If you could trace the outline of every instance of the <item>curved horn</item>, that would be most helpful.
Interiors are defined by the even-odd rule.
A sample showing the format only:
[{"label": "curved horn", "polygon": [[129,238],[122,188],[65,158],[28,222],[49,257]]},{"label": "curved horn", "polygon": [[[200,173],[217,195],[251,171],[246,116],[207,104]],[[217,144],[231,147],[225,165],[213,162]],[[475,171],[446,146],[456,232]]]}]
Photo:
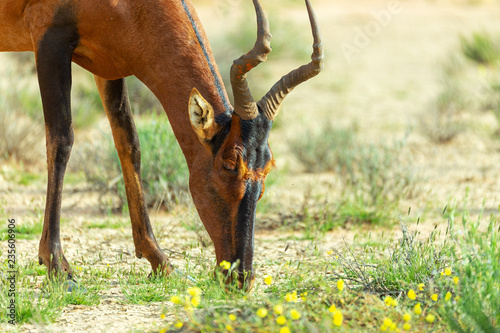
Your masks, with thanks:
[{"label": "curved horn", "polygon": [[323,59],[323,47],[320,34],[320,29],[316,17],[309,0],[305,0],[310,20],[314,41],[313,48],[313,52],[311,57],[312,61],[308,64],[297,68],[281,78],[258,103],[259,108],[269,120],[273,120],[276,116],[280,105],[288,93],[292,91],[299,84],[317,75],[324,68]]},{"label": "curved horn", "polygon": [[272,37],[270,33],[269,24],[259,0],[253,0],[256,12],[258,29],[256,42],[252,50],[234,61],[230,73],[230,77],[233,93],[235,106],[233,111],[242,118],[246,120],[253,119],[258,116],[258,108],[254,101],[246,80],[246,74],[253,68],[267,59],[267,55],[271,52],[270,42]]}]

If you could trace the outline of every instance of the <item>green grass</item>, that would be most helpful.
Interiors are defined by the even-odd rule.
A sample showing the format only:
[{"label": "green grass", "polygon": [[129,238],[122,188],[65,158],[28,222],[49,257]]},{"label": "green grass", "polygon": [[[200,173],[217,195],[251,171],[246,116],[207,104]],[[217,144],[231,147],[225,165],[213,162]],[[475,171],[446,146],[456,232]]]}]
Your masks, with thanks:
[{"label": "green grass", "polygon": [[[15,227],[15,231],[16,239],[34,239],[39,238],[42,233],[43,229],[43,211],[39,209],[35,209],[35,217],[27,218],[23,220],[16,220]],[[9,227],[5,226],[0,229],[0,240],[4,241],[8,239],[8,234],[7,232],[8,228]]]},{"label": "green grass", "polygon": [[[459,36],[460,47],[450,53],[442,62],[439,69],[441,73],[439,80],[440,87],[435,96],[425,108],[419,121],[420,129],[432,142],[441,144],[450,142],[462,133],[472,130],[478,126],[473,122],[463,120],[469,117],[476,118],[475,112],[493,112],[496,118],[500,121],[500,100],[498,92],[498,67],[500,56],[500,43],[496,41],[494,37],[485,32],[475,32],[469,37]],[[494,134],[498,135],[498,131]]]},{"label": "green grass", "polygon": [[[499,277],[500,254],[498,244],[500,237],[500,222],[497,215],[491,215],[488,222],[483,222],[480,215],[476,221],[471,220],[466,203],[461,210],[462,224],[454,221],[459,209],[450,204],[443,212],[443,221],[448,221],[448,227],[444,235],[434,232],[429,235],[418,235],[419,221],[410,224],[401,221],[402,228],[398,235],[389,237],[385,234],[358,235],[351,244],[346,242],[344,249],[322,250],[315,241],[308,242],[303,256],[294,256],[295,259],[263,258],[255,264],[257,279],[253,292],[245,293],[223,283],[224,277],[214,273],[214,260],[203,251],[195,256],[186,251],[179,266],[180,272],[168,277],[148,277],[149,270],[132,264],[128,269],[104,263],[101,257],[78,260],[72,263],[76,280],[86,289],[78,289],[71,293],[66,292],[64,283],[45,281],[40,288],[35,278],[45,274],[45,269],[32,260],[21,258],[17,267],[18,275],[16,307],[18,322],[50,323],[55,321],[70,303],[96,308],[111,285],[118,285],[124,297],[119,301],[125,304],[146,304],[159,303],[165,305],[163,313],[174,314],[164,321],[158,312],[158,319],[168,331],[197,331],[224,332],[228,330],[251,332],[278,331],[286,327],[293,331],[349,332],[354,331],[374,332],[395,327],[402,330],[405,325],[411,325],[413,331],[446,332],[452,330],[468,332],[497,332],[499,325],[498,307],[500,298]],[[0,322],[5,322],[8,300],[6,278],[0,282]],[[285,233],[282,240],[289,242],[293,236]],[[415,313],[416,304],[420,304],[421,312]],[[2,274],[7,274],[6,266],[1,266]]]},{"label": "green grass", "polygon": [[474,32],[470,37],[461,36],[460,39],[461,49],[464,56],[470,60],[483,65],[493,65],[497,63],[500,58],[500,45],[495,38],[485,32]]},{"label": "green grass", "polygon": [[163,115],[156,117],[152,117],[144,120],[138,124],[138,132],[141,143],[142,161],[142,178],[146,193],[147,200],[150,204],[163,205],[169,206],[183,200],[188,191],[188,171],[187,166],[179,145],[175,137],[166,117]]},{"label": "green grass", "polygon": [[120,277],[120,286],[122,292],[126,298],[128,303],[133,304],[147,304],[153,302],[161,302],[167,300],[169,287],[171,281],[167,278],[161,277],[156,277],[148,278],[148,272],[143,269],[136,270],[133,266],[129,272],[127,272]]},{"label": "green grass", "polygon": [[[137,120],[137,127],[141,148],[141,173],[147,205],[151,207],[163,207],[170,209],[179,203],[185,203],[189,201],[188,182],[188,169],[182,152],[165,115],[151,115]],[[126,193],[120,164],[111,136],[103,134],[99,144],[89,144],[82,149],[78,159],[82,162],[78,164],[92,188],[100,193],[100,205],[105,210],[123,209],[127,206]]]},{"label": "green grass", "polygon": [[[486,231],[480,231],[481,221],[481,216],[474,222],[466,211],[462,218],[462,227],[463,233],[454,235],[457,243],[458,251],[454,252],[455,263],[453,270],[460,278],[459,283],[455,286],[454,295],[459,296],[454,303],[447,305],[441,312],[449,325],[456,332],[500,332],[500,249],[499,245],[500,239],[500,227],[497,215],[490,215]],[[455,223],[453,215],[450,219],[451,223]]]},{"label": "green grass", "polygon": [[364,143],[359,139],[356,125],[343,128],[336,128],[328,123],[315,131],[308,131],[291,142],[290,146],[293,153],[302,163],[308,172],[334,172],[340,180],[342,185],[340,198],[331,199],[323,194],[323,198],[311,198],[316,208],[304,205],[300,214],[308,225],[319,225],[322,231],[331,230],[334,226],[343,224],[347,221],[378,223],[391,223],[391,218],[397,210],[400,199],[415,191],[417,182],[411,167],[401,161],[401,155],[405,147],[405,138],[392,144],[380,144]]},{"label": "green grass", "polygon": [[[498,234],[499,222],[495,216],[491,220],[487,232],[479,232],[477,225],[471,225],[465,222],[459,232],[451,221],[446,235],[431,234],[427,239],[417,240],[415,232],[411,234],[404,225],[401,237],[395,242],[385,240],[385,246],[389,251],[374,251],[366,244],[354,250],[349,248],[341,253],[310,253],[304,259],[295,261],[282,261],[268,260],[262,266],[273,266],[272,284],[268,286],[263,281],[262,275],[254,291],[248,295],[234,294],[229,298],[215,289],[211,278],[200,276],[196,286],[202,290],[200,304],[192,303],[194,298],[185,291],[177,291],[176,320],[165,327],[170,331],[205,331],[224,332],[228,330],[257,332],[278,331],[283,327],[289,327],[293,331],[361,331],[374,332],[382,330],[402,329],[405,324],[411,325],[413,331],[448,331],[453,328],[446,313],[451,313],[451,318],[459,318],[464,331],[496,332],[498,328],[498,269],[499,257],[497,244],[500,238]],[[457,241],[470,251],[476,243],[485,245],[486,255],[475,250],[477,263],[472,265],[457,259]],[[332,303],[341,314],[344,322],[338,328],[333,321],[333,315],[329,310]],[[279,315],[274,311],[275,305],[281,305],[286,322],[282,325],[276,322]],[[460,314],[470,310],[468,320],[475,319],[482,322],[470,326]],[[337,284],[340,279],[345,282],[345,289],[340,291]],[[465,287],[477,291],[469,297]],[[470,302],[471,297],[476,300],[467,307],[460,302]],[[264,319],[256,313],[261,313],[268,312]],[[414,312],[417,305],[422,311]],[[296,313],[292,317],[292,310],[297,311],[300,317]],[[472,316],[484,312],[484,316]]]}]

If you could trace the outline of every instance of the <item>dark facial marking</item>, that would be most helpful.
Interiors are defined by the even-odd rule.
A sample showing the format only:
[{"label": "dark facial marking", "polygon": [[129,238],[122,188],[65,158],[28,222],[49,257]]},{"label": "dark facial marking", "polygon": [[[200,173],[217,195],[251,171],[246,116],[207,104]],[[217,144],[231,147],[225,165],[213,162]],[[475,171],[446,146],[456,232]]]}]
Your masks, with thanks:
[{"label": "dark facial marking", "polygon": [[252,269],[253,252],[254,244],[254,229],[256,208],[258,199],[262,190],[262,183],[260,182],[247,181],[245,194],[239,206],[237,218],[236,231],[236,238],[238,246],[236,255],[241,261],[240,271],[248,271]]},{"label": "dark facial marking", "polygon": [[268,139],[272,125],[271,121],[261,114],[257,118],[250,120],[240,120],[242,138],[244,149],[243,158],[246,163],[249,171],[264,170],[269,161],[273,158],[268,144]]},{"label": "dark facial marking", "polygon": [[231,117],[229,117],[225,114],[220,114],[215,117],[215,122],[223,126],[222,127],[221,130],[210,140],[209,144],[211,148],[213,156],[216,156],[220,149],[224,143],[231,129]]}]

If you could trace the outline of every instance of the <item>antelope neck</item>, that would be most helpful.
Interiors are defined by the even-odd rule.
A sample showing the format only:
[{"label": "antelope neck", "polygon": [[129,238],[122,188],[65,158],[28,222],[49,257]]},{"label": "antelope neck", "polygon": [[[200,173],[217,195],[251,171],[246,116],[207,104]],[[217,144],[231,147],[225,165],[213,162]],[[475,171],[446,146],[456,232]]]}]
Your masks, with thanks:
[{"label": "antelope neck", "polygon": [[193,18],[189,9],[185,1],[186,0],[181,0],[182,5],[196,35],[198,41],[203,52],[205,59],[207,62],[213,77],[215,85],[224,105],[226,110],[231,110],[232,108],[231,104],[228,101],[224,92],[223,85],[218,76],[214,65],[211,60],[206,47],[203,39],[198,28],[197,24]]}]

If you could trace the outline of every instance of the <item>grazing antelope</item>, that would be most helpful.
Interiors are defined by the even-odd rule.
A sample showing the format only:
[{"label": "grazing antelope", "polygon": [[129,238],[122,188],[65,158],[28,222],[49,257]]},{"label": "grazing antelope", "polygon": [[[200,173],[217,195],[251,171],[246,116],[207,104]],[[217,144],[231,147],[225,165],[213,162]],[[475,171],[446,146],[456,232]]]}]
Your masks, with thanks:
[{"label": "grazing antelope", "polygon": [[190,171],[189,187],[197,210],[214,244],[217,261],[238,262],[238,286],[250,288],[255,276],[252,265],[253,257],[255,212],[257,203],[264,193],[264,180],[274,164],[268,140],[273,121],[284,98],[294,87],[318,74],[323,66],[323,52],[318,25],[309,0],[305,0],[311,23],[314,40],[312,61],[282,77],[259,102],[254,102],[246,81],[247,73],[266,59],[271,50],[269,25],[259,1],[253,0],[257,16],[258,34],[254,49],[233,62],[230,74],[235,106],[231,106],[199,18],[189,0],[1,0],[0,5],[0,51],[34,51],[45,120],[48,173],[47,195],[43,231],[39,246],[39,263],[47,266],[49,273],[65,272],[71,280],[72,271],[63,253],[60,238],[60,214],[64,174],[73,143],[73,135],[70,104],[71,61],[93,73],[110,125],[123,172],[137,258],[145,257],[150,263],[154,272],[170,273],[173,268],[157,243],[148,216],[141,183],[139,140],[132,116],[124,77],[135,74],[157,97],[165,109]]}]

